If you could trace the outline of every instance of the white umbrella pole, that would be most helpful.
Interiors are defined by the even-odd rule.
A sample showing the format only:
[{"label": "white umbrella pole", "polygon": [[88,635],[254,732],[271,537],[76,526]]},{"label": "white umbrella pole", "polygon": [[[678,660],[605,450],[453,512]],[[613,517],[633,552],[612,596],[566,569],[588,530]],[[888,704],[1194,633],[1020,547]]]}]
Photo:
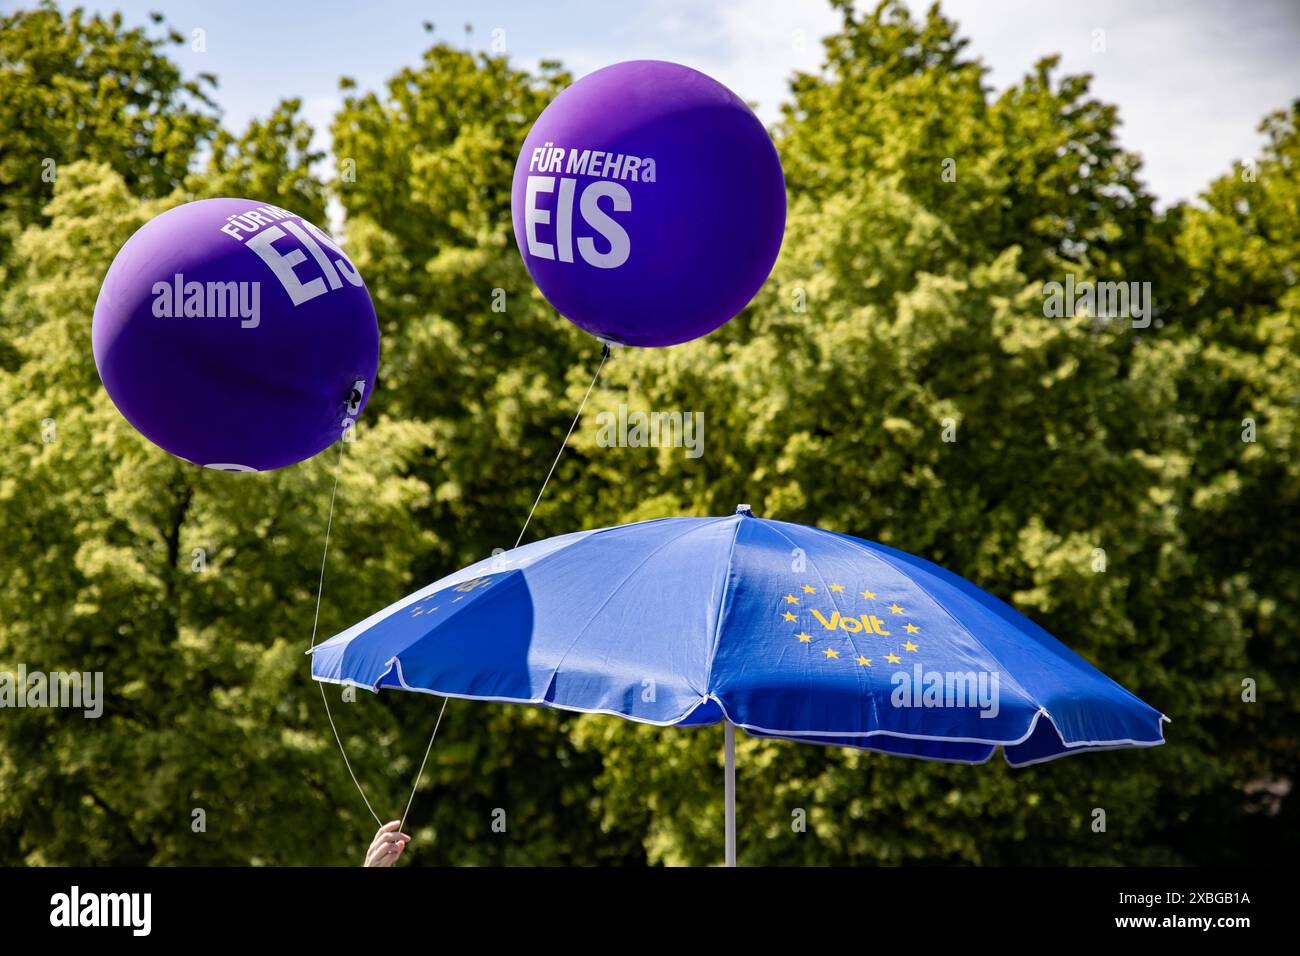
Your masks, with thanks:
[{"label": "white umbrella pole", "polygon": [[725,827],[725,866],[736,867],[736,823],[735,800],[735,726],[724,718],[724,777]]}]

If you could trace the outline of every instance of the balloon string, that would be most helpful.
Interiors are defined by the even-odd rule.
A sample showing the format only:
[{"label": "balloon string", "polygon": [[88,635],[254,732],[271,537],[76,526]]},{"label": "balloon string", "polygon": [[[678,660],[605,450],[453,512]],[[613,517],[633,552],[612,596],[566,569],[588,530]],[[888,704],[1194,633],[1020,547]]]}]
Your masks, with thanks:
[{"label": "balloon string", "polygon": [[[586,391],[572,422],[520,532],[515,547],[518,547],[559,461],[576,426],[605,364],[611,353],[610,344],[602,343],[602,351],[600,363]],[[424,758],[416,775],[415,780],[398,828],[400,832],[416,795],[421,777],[443,718],[449,697],[444,697],[442,706],[432,734],[427,745]]]},{"label": "balloon string", "polygon": [[564,439],[520,532],[515,545],[517,549],[538,505],[573,432],[579,420],[592,391],[611,352],[609,343],[603,343],[601,361]]},{"label": "balloon string", "polygon": [[332,519],[337,494],[344,443],[340,441],[339,453],[336,459],[333,483],[328,515],[323,555],[318,580],[318,586],[311,638],[311,648],[314,648],[318,627],[321,602],[332,524]]},{"label": "balloon string", "polygon": [[[611,353],[610,345],[602,342],[601,360],[529,513],[514,546],[519,546],[536,509],[541,500],[603,369]],[[336,463],[317,593],[310,646],[314,649],[318,626],[324,579],[344,446],[341,440]],[[368,810],[379,826],[384,825],[368,798],[353,769],[332,714],[323,682],[318,682],[328,721],[350,777]],[[403,828],[411,807],[450,698],[445,697],[399,823],[398,832]]]},{"label": "balloon string", "polygon": [[418,789],[418,785],[444,715],[449,697],[444,697],[440,711],[421,763],[415,778],[412,789],[399,823],[398,832],[402,832],[403,827]]},{"label": "balloon string", "polygon": [[[318,626],[321,601],[334,512],[345,442],[339,441],[339,453],[335,463],[333,489],[331,495],[323,555],[321,565],[311,639],[311,648],[314,649]],[[368,810],[378,825],[382,827],[382,822],[374,809],[352,767],[332,714],[323,682],[318,683],[328,721],[350,777]]]}]

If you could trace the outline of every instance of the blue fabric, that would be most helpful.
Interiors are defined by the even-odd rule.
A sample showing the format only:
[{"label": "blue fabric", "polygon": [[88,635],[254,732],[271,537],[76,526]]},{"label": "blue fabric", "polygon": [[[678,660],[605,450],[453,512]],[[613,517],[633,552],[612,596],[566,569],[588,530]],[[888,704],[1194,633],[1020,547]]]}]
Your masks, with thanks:
[{"label": "blue fabric", "polygon": [[1024,765],[1083,750],[1162,744],[1162,715],[1113,681],[1014,609],[939,566],[877,543],[798,525],[739,514],[723,518],[672,518],[564,535],[517,548],[432,583],[314,648],[311,672],[317,680],[615,714],[658,725],[715,723],[725,718],[757,736],[854,747],[928,759],[983,762],[1001,745],[1010,764]]}]

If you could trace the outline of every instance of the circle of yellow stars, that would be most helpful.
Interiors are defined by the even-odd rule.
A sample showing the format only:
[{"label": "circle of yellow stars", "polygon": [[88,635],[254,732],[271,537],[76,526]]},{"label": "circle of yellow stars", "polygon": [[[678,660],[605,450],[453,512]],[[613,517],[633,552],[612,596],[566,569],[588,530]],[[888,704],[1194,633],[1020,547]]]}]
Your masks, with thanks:
[{"label": "circle of yellow stars", "polygon": [[[452,597],[450,603],[455,604],[463,600],[475,591],[492,586],[493,580],[488,577],[478,577],[453,586],[450,590],[456,592],[461,592],[456,596]],[[441,605],[434,605],[426,607],[423,599],[409,607],[409,617],[415,618],[425,615],[429,615],[439,610]],[[448,594],[447,589],[429,596],[435,598]]]},{"label": "circle of yellow stars", "polygon": [[[791,593],[784,596],[783,620],[788,623],[796,623],[799,617],[789,609],[793,607],[801,607],[801,596]],[[906,621],[902,627],[910,637],[899,646],[904,653],[914,653],[919,651],[919,646],[911,640],[910,635],[918,634],[921,628],[910,621]],[[860,653],[849,655],[848,660],[861,667],[874,667],[874,660]],[[841,651],[829,647],[821,649],[820,653],[825,661],[842,660]],[[813,644],[814,637],[803,629],[794,635],[801,644]],[[906,615],[906,609],[894,601],[885,610],[894,615]],[[804,596],[818,594],[817,587],[804,583],[798,589]],[[893,665],[900,664],[904,658],[892,652],[884,655],[883,659]],[[829,593],[840,594],[845,593],[845,587],[838,583],[831,583],[825,587]],[[865,589],[859,593],[865,600],[877,600],[877,594],[869,589]]]}]

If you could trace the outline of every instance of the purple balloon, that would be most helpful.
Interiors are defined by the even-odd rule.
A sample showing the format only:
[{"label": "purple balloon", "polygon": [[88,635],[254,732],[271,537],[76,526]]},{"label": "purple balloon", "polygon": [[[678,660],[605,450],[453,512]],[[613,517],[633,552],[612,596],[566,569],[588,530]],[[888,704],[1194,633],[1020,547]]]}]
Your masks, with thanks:
[{"label": "purple balloon", "polygon": [[302,461],[330,446],[355,421],[374,389],[380,341],[374,308],[359,273],[333,239],[306,219],[274,205],[244,199],[220,198],[195,201],[166,211],[139,229],[119,251],[105,277],[95,309],[92,334],[95,361],[106,390],[123,416],[150,441],[179,458],[208,467],[234,471],[269,470]]},{"label": "purple balloon", "polygon": [[741,99],[710,77],[679,64],[646,60],[613,65],[586,76],[564,91],[543,111],[526,138],[515,169],[511,199],[515,237],[529,272],[548,301],[566,318],[600,338],[629,345],[666,346],[697,338],[724,324],[746,306],[768,277],[782,242],[786,208],[784,178],[776,150],[763,125]]}]

